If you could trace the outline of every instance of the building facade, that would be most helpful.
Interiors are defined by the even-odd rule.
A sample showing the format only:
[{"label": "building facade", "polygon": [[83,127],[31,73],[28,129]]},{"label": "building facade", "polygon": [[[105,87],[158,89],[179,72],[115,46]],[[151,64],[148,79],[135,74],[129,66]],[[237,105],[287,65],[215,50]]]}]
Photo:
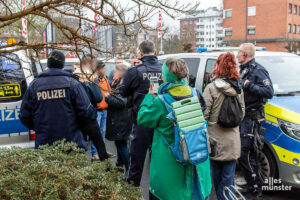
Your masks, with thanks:
[{"label": "building facade", "polygon": [[223,11],[216,7],[212,7],[205,10],[201,10],[197,12],[194,16],[188,16],[180,19],[180,38],[182,42],[191,43],[193,48],[204,47],[214,48],[215,47],[223,47],[222,37],[223,39]]},{"label": "building facade", "polygon": [[224,20],[223,24],[224,30],[224,42],[229,46],[236,46],[244,42],[251,42],[259,46],[264,46],[270,51],[288,51],[287,46],[292,43],[296,43],[300,42],[300,0],[247,0],[238,2],[235,0],[223,0],[224,14]]}]

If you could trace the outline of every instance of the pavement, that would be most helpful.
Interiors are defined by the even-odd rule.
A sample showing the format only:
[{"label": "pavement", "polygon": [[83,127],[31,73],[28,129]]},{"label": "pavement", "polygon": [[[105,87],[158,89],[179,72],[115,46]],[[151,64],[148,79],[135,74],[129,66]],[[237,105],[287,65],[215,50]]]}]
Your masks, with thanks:
[{"label": "pavement", "polygon": [[[300,198],[300,189],[292,188],[292,191],[285,191],[273,192],[263,193],[263,196],[258,200],[299,200]],[[143,174],[141,184],[141,190],[144,196],[145,200],[148,200],[149,196],[148,190],[149,186],[149,170],[150,162],[148,154],[145,161]],[[116,150],[116,148],[113,142],[107,141],[106,140],[106,145],[107,151],[117,155]],[[217,200],[214,190],[215,189],[212,189],[212,193],[210,197],[210,200]],[[112,161],[116,161],[116,158],[113,158]]]}]

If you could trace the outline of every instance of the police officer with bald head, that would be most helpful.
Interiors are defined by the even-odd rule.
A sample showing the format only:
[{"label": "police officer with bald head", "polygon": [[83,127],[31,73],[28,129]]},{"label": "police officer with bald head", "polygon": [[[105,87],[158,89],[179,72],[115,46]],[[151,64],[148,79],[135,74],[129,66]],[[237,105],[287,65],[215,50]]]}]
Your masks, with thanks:
[{"label": "police officer with bald head", "polygon": [[53,51],[49,56],[47,63],[49,69],[45,72],[41,73],[29,86],[24,96],[21,107],[20,115],[20,119],[25,126],[36,132],[36,138],[35,147],[39,149],[39,146],[48,144],[51,145],[56,141],[64,139],[68,142],[74,142],[81,148],[88,149],[79,127],[78,122],[87,119],[91,119],[95,109],[92,105],[82,85],[76,80],[72,78],[72,74],[63,70],[65,61],[65,57],[63,53],[59,51]]},{"label": "police officer with bald head", "polygon": [[237,59],[240,64],[240,75],[242,86],[244,91],[245,107],[246,113],[244,118],[240,125],[241,143],[241,156],[239,160],[239,163],[244,173],[244,176],[247,182],[247,187],[240,190],[246,195],[245,197],[250,200],[257,199],[261,194],[261,189],[258,174],[258,166],[257,166],[255,154],[263,148],[263,130],[260,126],[264,120],[264,106],[268,99],[272,98],[274,93],[271,79],[268,72],[265,68],[255,61],[255,46],[250,43],[245,43],[240,46],[237,56]]}]

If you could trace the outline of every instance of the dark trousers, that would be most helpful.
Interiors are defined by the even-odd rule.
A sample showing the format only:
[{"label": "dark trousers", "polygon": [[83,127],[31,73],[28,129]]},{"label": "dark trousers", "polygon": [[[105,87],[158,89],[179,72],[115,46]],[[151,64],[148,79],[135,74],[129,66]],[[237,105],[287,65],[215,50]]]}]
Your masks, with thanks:
[{"label": "dark trousers", "polygon": [[[236,166],[236,161],[215,161],[211,160],[211,167],[212,175],[214,186],[218,200],[225,200],[225,198],[223,194],[224,187],[226,186],[228,187],[232,185],[233,187],[234,185],[234,177]],[[231,199],[227,191],[226,194],[227,198]],[[235,192],[231,190],[233,193]]]},{"label": "dark trousers", "polygon": [[138,187],[140,184],[144,166],[144,162],[146,157],[147,150],[152,148],[151,147],[153,136],[153,129],[145,128],[140,126],[136,124],[133,124],[133,126],[130,144],[130,161],[128,174],[127,179],[128,182],[133,182],[134,185]]},{"label": "dark trousers", "polygon": [[87,135],[91,139],[95,146],[98,152],[99,157],[101,161],[102,161],[108,158],[107,152],[106,149],[104,142],[102,138],[101,132],[97,121],[96,119],[92,121],[87,121],[82,125],[81,126],[81,130],[84,137],[87,142]]},{"label": "dark trousers", "polygon": [[127,144],[127,141],[125,140],[117,140],[116,142],[115,140],[115,144],[117,149],[117,164],[115,164],[119,167],[125,167],[126,171],[128,170],[129,164],[129,152]]},{"label": "dark trousers", "polygon": [[250,190],[256,189],[259,187],[258,170],[256,162],[256,155],[254,147],[254,139],[253,134],[254,122],[250,117],[246,116],[242,122],[240,127],[241,133],[241,155],[239,161],[239,162],[244,174],[244,176],[247,182],[247,184]]}]

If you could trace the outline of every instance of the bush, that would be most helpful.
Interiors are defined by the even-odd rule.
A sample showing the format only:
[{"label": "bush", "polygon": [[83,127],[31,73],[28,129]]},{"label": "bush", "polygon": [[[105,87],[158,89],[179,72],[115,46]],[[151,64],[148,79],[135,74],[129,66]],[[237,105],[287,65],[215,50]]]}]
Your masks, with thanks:
[{"label": "bush", "polygon": [[0,199],[18,199],[22,200],[37,199],[45,199],[50,200],[61,199],[71,200],[94,199],[127,200],[142,199],[139,189],[126,183],[121,179],[125,176],[117,170],[109,161],[103,162],[89,162],[84,151],[77,148],[74,143],[57,142],[52,146],[43,146],[40,150],[28,149],[23,149],[14,147],[11,149],[3,149],[0,153]]}]

